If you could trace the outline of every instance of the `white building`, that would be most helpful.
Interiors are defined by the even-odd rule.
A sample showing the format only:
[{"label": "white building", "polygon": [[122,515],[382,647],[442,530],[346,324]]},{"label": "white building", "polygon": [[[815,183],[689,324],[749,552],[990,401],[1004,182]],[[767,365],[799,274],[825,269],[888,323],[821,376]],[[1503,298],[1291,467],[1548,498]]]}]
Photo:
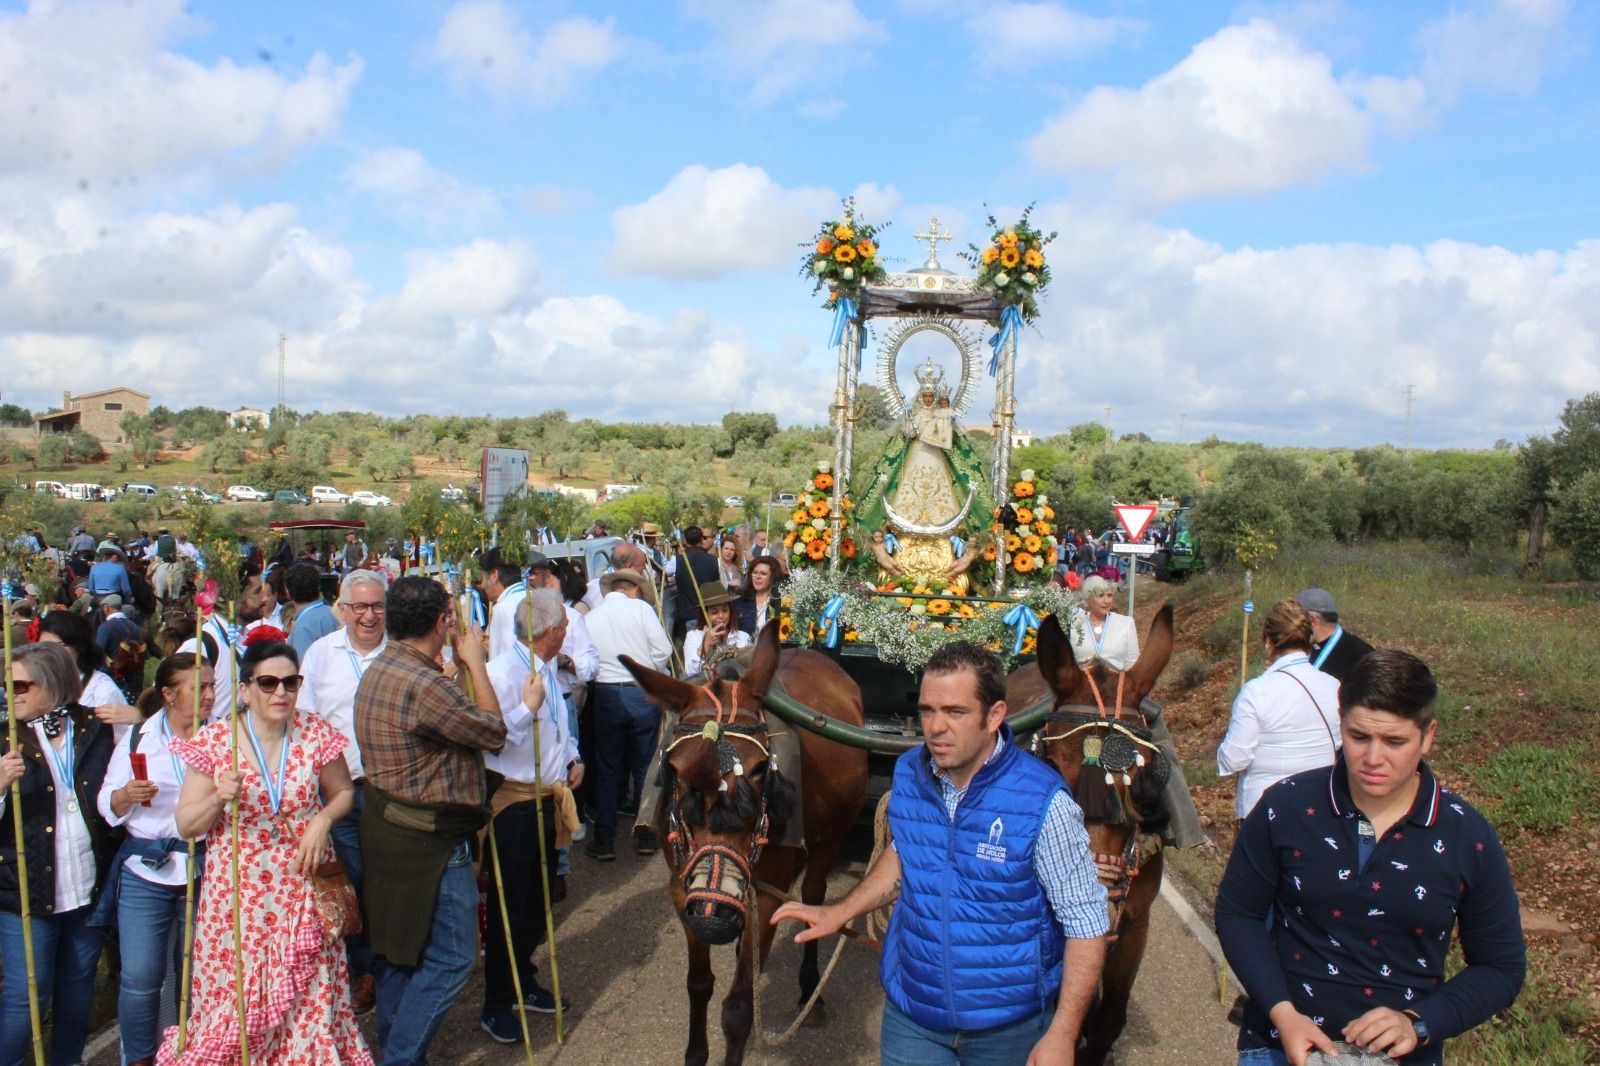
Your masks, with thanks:
[{"label": "white building", "polygon": [[270,416],[268,412],[256,409],[242,407],[227,414],[228,425],[234,430],[247,432],[260,431],[266,429],[270,423]]}]

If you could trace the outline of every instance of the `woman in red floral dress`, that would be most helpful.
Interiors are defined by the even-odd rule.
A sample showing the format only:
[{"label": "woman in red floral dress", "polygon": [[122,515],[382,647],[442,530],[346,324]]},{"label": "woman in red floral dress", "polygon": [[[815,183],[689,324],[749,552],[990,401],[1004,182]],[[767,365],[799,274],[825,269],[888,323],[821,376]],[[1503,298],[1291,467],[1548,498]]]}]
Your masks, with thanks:
[{"label": "woman in red floral dress", "polygon": [[[195,943],[193,1003],[182,1066],[230,1066],[240,1060],[232,911],[232,837],[229,801],[238,798],[241,822],[239,872],[246,1020],[252,1066],[371,1066],[373,1060],[360,1035],[349,1001],[346,953],[342,939],[325,939],[316,907],[311,874],[318,864],[333,859],[329,830],[352,806],[352,783],[342,753],[346,738],[316,715],[297,713],[298,657],[292,646],[275,640],[257,640],[246,649],[240,669],[240,705],[246,712],[231,723],[238,733],[239,769],[230,771],[230,723],[213,722],[188,742],[174,742],[172,748],[189,766],[177,813],[178,830],[186,836],[207,835],[207,870],[201,893]],[[168,1029],[156,1063],[177,1064],[177,1028]]]}]

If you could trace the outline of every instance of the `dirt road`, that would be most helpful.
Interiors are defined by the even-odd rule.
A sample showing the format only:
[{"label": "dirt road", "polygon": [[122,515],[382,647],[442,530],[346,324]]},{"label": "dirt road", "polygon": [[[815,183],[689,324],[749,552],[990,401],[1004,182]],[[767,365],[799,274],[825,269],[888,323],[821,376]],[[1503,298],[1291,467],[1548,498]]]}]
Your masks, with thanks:
[{"label": "dirt road", "polygon": [[[687,1029],[685,941],[664,893],[666,868],[659,856],[644,860],[624,851],[615,864],[601,865],[576,855],[570,895],[557,914],[562,990],[573,1003],[563,1046],[555,1045],[553,1018],[530,1014],[538,1063],[574,1066],[626,1063],[669,1064],[680,1062]],[[1119,1046],[1119,1066],[1189,1066],[1230,1060],[1234,1031],[1224,1021],[1214,964],[1166,900],[1158,901],[1152,945],[1137,986],[1129,1027]],[[802,1028],[787,1045],[771,1049],[754,1042],[746,1062],[809,1066],[848,1066],[875,1063],[882,997],[877,980],[877,953],[849,943],[824,995],[827,1018],[824,1026]],[[526,1061],[521,1045],[494,1045],[478,1027],[481,981],[475,978],[445,1022],[429,1055],[434,1066],[512,1066]],[[763,1022],[768,1032],[780,1033],[794,1017],[799,951],[782,930],[764,981]],[[718,1003],[733,969],[731,947],[715,954],[719,988],[709,1011],[713,1063],[722,1061]],[[116,1066],[115,1043],[102,1038],[89,1066]],[[829,894],[835,897],[848,890],[857,874],[839,873]],[[823,966],[834,950],[831,940],[822,947]],[[370,1042],[376,1040],[370,1020],[366,1027]]]}]

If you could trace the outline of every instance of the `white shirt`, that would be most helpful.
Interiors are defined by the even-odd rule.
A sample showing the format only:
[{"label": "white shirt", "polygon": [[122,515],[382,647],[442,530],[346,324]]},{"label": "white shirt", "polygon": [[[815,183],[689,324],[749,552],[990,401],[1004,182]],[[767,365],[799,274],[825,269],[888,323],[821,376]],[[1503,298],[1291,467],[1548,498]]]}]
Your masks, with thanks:
[{"label": "white shirt", "polygon": [[362,779],[365,773],[354,727],[354,699],[362,677],[367,668],[386,647],[387,636],[373,650],[363,655],[351,645],[347,628],[340,628],[318,639],[307,650],[299,670],[305,679],[298,695],[297,708],[318,715],[341,732],[349,741],[343,753],[353,779]]},{"label": "white shirt", "polygon": [[1137,633],[1132,618],[1108,611],[1100,633],[1095,633],[1091,618],[1086,610],[1078,608],[1074,610],[1070,638],[1078,665],[1084,668],[1098,658],[1112,669],[1120,672],[1130,669],[1140,656]]},{"label": "white shirt", "polygon": [[567,630],[560,652],[571,659],[575,667],[575,671],[558,668],[557,677],[562,695],[568,695],[578,686],[593,681],[598,667],[598,652],[591,637],[585,616],[569,605],[563,604],[567,619]]},{"label": "white shirt", "polygon": [[64,755],[65,749],[56,749],[41,726],[35,721],[33,727],[54,784],[55,810],[54,826],[55,862],[55,914],[60,915],[88,905],[92,898],[96,877],[96,864],[84,811],[73,812],[70,807],[76,804],[76,794],[70,777],[64,779],[57,764],[55,755]]},{"label": "white shirt", "polygon": [[526,595],[526,584],[520,581],[502,590],[496,600],[489,621],[489,656],[491,660],[504,655],[509,655],[517,642],[515,636],[515,614]]},{"label": "white shirt", "polygon": [[85,707],[92,709],[109,704],[121,705],[127,703],[127,699],[111,677],[102,670],[94,670],[85,682],[78,703]]},{"label": "white shirt", "polygon": [[[683,647],[684,671],[686,677],[692,677],[701,671],[703,664],[701,651],[705,634],[704,629],[695,629],[686,634]],[[750,635],[741,630],[734,629],[724,635],[723,642],[734,648],[747,648],[752,644]]]},{"label": "white shirt", "polygon": [[[215,684],[213,707],[207,722],[225,720],[231,717],[235,704],[238,668],[238,662],[225,624],[214,614],[207,618],[202,629],[202,635],[209,632],[217,646],[217,662],[213,664]],[[191,638],[178,647],[178,652],[204,652],[203,643],[197,644],[196,638]]]},{"label": "white shirt", "polygon": [[[168,711],[164,709],[142,723],[139,751],[146,758],[147,780],[157,785],[158,791],[147,808],[135,802],[126,815],[117,817],[111,803],[112,793],[133,781],[131,757],[131,737],[120,740],[113,754],[97,798],[97,808],[110,826],[125,826],[130,836],[145,839],[179,838],[175,815],[185,769],[181,761],[170,751]],[[152,883],[173,886],[185,885],[188,856],[186,848],[173,851],[168,864],[153,870],[136,855],[124,861],[126,868],[142,879]]]},{"label": "white shirt", "polygon": [[634,683],[634,678],[619,662],[620,655],[628,655],[637,662],[660,671],[666,671],[672,652],[672,646],[653,607],[644,600],[634,599],[624,592],[614,591],[605,595],[600,606],[587,616],[587,628],[600,657],[595,681],[602,683]]},{"label": "white shirt", "polygon": [[587,608],[591,612],[601,604],[603,595],[600,589],[600,580],[597,576],[589,581],[584,595],[581,601]]},{"label": "white shirt", "polygon": [[[538,766],[540,783],[547,787],[554,782],[566,780],[569,765],[579,758],[577,743],[568,730],[567,710],[555,681],[554,664],[541,660],[520,642],[510,654],[490,661],[487,672],[507,725],[507,740],[500,753],[485,753],[485,765],[513,781],[530,784],[535,782],[534,720],[538,721]],[[539,670],[545,678],[545,701],[536,714],[522,702],[523,684],[533,668]]]},{"label": "white shirt", "polygon": [[1226,734],[1218,750],[1217,763],[1220,775],[1242,773],[1237,785],[1236,817],[1245,818],[1269,786],[1300,771],[1331,765],[1341,740],[1338,713],[1339,681],[1311,665],[1305,653],[1292,651],[1273,661],[1260,676],[1245,684],[1235,700]]}]

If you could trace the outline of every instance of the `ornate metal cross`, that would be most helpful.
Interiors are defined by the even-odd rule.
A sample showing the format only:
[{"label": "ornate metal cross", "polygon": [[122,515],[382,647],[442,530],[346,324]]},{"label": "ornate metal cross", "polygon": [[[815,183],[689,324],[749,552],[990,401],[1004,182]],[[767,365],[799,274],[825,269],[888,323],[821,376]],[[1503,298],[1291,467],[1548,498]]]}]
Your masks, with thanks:
[{"label": "ornate metal cross", "polygon": [[953,235],[947,232],[940,232],[938,219],[935,217],[931,219],[928,231],[913,234],[914,239],[927,242],[929,246],[929,255],[923,269],[932,270],[942,269],[937,258],[938,242],[953,240]]}]

